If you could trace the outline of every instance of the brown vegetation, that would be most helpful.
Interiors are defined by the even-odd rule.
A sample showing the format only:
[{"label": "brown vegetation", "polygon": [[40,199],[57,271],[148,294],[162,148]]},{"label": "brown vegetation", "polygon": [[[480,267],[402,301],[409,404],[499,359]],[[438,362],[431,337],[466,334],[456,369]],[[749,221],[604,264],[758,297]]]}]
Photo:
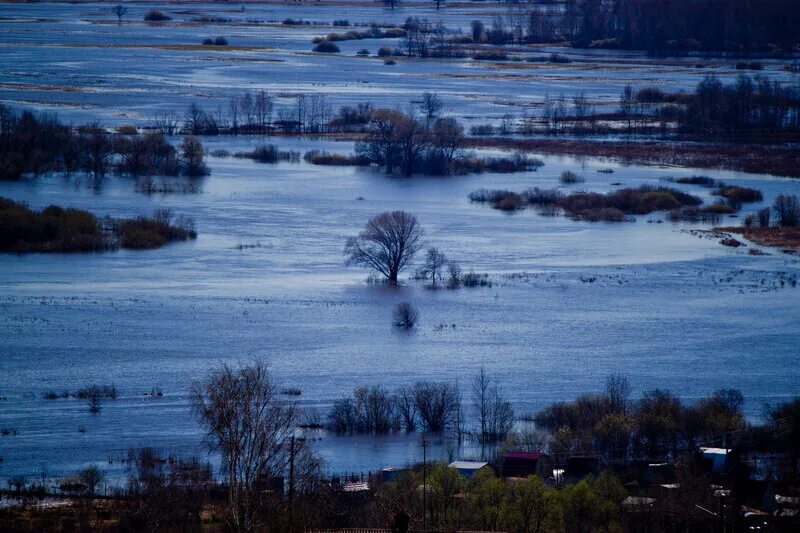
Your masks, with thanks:
[{"label": "brown vegetation", "polygon": [[766,173],[781,176],[800,177],[800,150],[788,145],[759,145],[747,143],[685,143],[665,141],[633,141],[629,142],[555,139],[533,139],[472,137],[466,139],[465,145],[477,148],[501,148],[545,154],[565,154],[577,156],[605,158],[627,164],[670,166],[736,170],[757,173]]},{"label": "brown vegetation", "polygon": [[785,251],[795,253],[800,253],[800,227],[781,227],[773,226],[771,227],[724,227],[714,228],[718,231],[738,234],[750,241],[763,246],[778,248]]},{"label": "brown vegetation", "polygon": [[49,206],[40,211],[33,211],[24,204],[0,197],[0,251],[20,253],[33,252],[48,252],[52,253],[112,250],[118,248],[156,248],[172,241],[192,239],[196,236],[191,219],[180,217],[174,218],[169,210],[157,210],[152,217],[140,217],[118,221],[109,219],[101,221],[93,214],[79,209]]},{"label": "brown vegetation", "polygon": [[[642,186],[637,188],[625,188],[605,194],[589,192],[579,192],[567,195],[563,195],[556,190],[543,190],[536,188],[520,193],[504,190],[492,190],[480,189],[469,194],[470,201],[481,203],[491,203],[494,209],[511,210],[521,209],[529,205],[550,206],[561,208],[574,220],[618,222],[627,220],[626,215],[647,214],[657,211],[668,211],[688,207],[695,207],[701,205],[701,199],[673,188]],[[721,206],[727,210],[729,206]]]}]

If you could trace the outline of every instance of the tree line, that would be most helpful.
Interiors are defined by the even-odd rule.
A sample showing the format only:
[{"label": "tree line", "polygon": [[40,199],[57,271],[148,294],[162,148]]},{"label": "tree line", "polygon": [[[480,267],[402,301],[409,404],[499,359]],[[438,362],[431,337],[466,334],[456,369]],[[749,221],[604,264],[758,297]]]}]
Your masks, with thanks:
[{"label": "tree line", "polygon": [[170,176],[186,175],[191,177],[207,175],[209,171],[204,161],[204,152],[201,142],[192,136],[185,137],[178,149],[171,145],[162,132],[139,133],[135,128],[128,129],[124,128],[113,134],[96,123],[83,126],[63,125],[55,115],[18,111],[0,104],[0,179],[15,180],[26,174],[37,175],[48,172],[62,172],[67,175],[82,172],[91,177],[96,185],[111,170],[136,178],[155,175]]},{"label": "tree line", "polygon": [[[347,492],[341,479],[328,479],[310,441],[297,432],[302,417],[297,402],[285,399],[264,362],[255,361],[236,366],[224,365],[214,368],[192,385],[191,405],[204,433],[204,444],[220,458],[218,475],[205,460],[168,454],[149,448],[130,451],[124,460],[128,479],[102,507],[104,526],[124,531],[158,529],[194,529],[202,525],[240,531],[296,531],[314,528],[376,527],[402,531],[420,529],[579,533],[595,530],[709,530],[722,519],[738,523],[740,505],[754,505],[741,482],[741,470],[722,481],[724,488],[740,491],[724,513],[713,517],[694,511],[697,504],[714,510],[714,491],[720,487],[692,452],[694,444],[718,444],[742,455],[755,451],[787,456],[788,471],[776,472],[780,488],[796,486],[800,428],[800,398],[792,399],[768,408],[764,425],[747,425],[741,411],[744,399],[735,389],[721,389],[688,405],[666,390],[645,391],[637,401],[631,398],[631,385],[623,375],[610,375],[603,393],[582,396],[572,402],[556,402],[535,415],[537,425],[552,435],[548,441],[518,430],[508,435],[503,449],[548,451],[559,467],[570,454],[599,456],[607,469],[558,485],[536,476],[506,482],[488,467],[467,478],[445,464],[427,461],[408,468],[393,481],[371,477],[369,491]],[[30,520],[34,530],[52,530],[68,514],[85,530],[100,520],[96,490],[105,477],[100,467],[91,466],[60,482],[61,492],[77,498],[72,508],[44,506],[22,516],[16,508],[0,509],[0,525],[20,526],[18,520]],[[638,484],[621,484],[637,479],[635,457],[648,464],[666,458],[675,466],[676,483],[656,506],[625,511],[623,502],[629,494],[637,494]],[[473,379],[472,394],[480,432],[489,435],[493,422],[488,413],[496,402],[493,391],[502,386],[482,372]],[[365,396],[386,397],[379,387],[355,391],[366,406],[363,415],[380,421],[385,410],[384,400],[372,401]],[[25,494],[26,479],[16,478],[8,481],[18,497],[46,495],[47,489],[34,483]],[[416,387],[435,396],[453,396],[452,388],[426,381]],[[442,403],[433,400],[430,404],[435,411]]]},{"label": "tree line", "polygon": [[496,22],[488,42],[551,42],[566,40],[579,47],[631,48],[645,50],[652,54],[705,53],[751,54],[756,53],[790,53],[798,46],[798,36],[793,21],[800,17],[800,5],[790,0],[767,0],[756,2],[748,0],[568,0],[560,4],[519,0],[510,3],[506,27],[501,20]]}]

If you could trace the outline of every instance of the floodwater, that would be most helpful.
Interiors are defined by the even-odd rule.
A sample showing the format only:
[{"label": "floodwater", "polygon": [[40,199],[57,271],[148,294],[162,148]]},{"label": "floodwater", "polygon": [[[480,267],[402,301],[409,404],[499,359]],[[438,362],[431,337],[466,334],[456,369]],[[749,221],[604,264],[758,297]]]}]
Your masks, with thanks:
[{"label": "floodwater", "polygon": [[[105,125],[151,124],[156,113],[181,112],[194,100],[212,113],[234,94],[263,89],[276,96],[276,111],[293,106],[295,96],[302,93],[325,93],[334,109],[367,101],[377,106],[405,108],[425,90],[437,92],[445,103],[445,113],[458,116],[468,123],[498,123],[504,114],[535,113],[546,95],[571,97],[580,90],[598,108],[616,106],[623,86],[628,82],[639,88],[653,84],[668,92],[690,91],[709,73],[729,83],[742,72],[735,70],[735,60],[684,58],[653,59],[636,52],[532,46],[514,47],[515,54],[523,58],[562,54],[574,60],[568,64],[437,59],[421,60],[399,59],[393,66],[374,56],[380,46],[400,47],[399,39],[369,39],[338,42],[341,54],[312,54],[312,38],[350,29],[331,26],[334,20],[345,18],[352,24],[383,23],[402,24],[409,15],[445,23],[449,29],[469,32],[470,20],[480,19],[489,27],[495,17],[506,9],[493,4],[446,8],[439,13],[431,6],[415,5],[391,10],[375,3],[340,8],[276,3],[260,5],[213,4],[170,5],[160,4],[132,5],[123,25],[118,25],[108,3],[0,4],[0,102],[59,112],[62,117],[75,122],[98,121]],[[791,79],[786,60],[765,60],[763,74],[782,81]],[[142,21],[143,13],[154,7],[173,17],[171,22],[151,25]],[[226,36],[230,47],[199,47],[203,39]],[[201,24],[194,20],[200,16],[229,19],[227,23]],[[289,17],[317,23],[291,27],[280,22]],[[362,47],[371,51],[368,59],[355,56]]]},{"label": "floodwater", "polygon": [[[584,189],[609,190],[612,182],[658,184],[664,175],[684,175],[692,170],[613,166],[615,174],[597,173],[609,163],[547,156],[540,171],[508,175],[398,179],[367,169],[320,167],[299,163],[261,164],[233,158],[209,158],[212,175],[203,180],[200,193],[146,196],[135,192],[129,179],[109,177],[99,191],[59,176],[0,185],[0,194],[39,208],[51,203],[85,208],[102,215],[131,216],[164,207],[195,218],[199,239],[154,250],[95,254],[0,256],[0,427],[15,428],[18,435],[0,437],[0,475],[34,474],[42,464],[53,474],[66,474],[91,461],[101,461],[112,473],[122,468],[117,461],[128,447],[150,445],[183,452],[198,451],[200,437],[187,405],[188,386],[215,364],[265,357],[282,385],[301,388],[300,403],[323,414],[332,401],[362,384],[382,384],[390,389],[422,379],[457,381],[468,399],[469,382],[482,365],[499,381],[519,414],[533,411],[555,400],[602,388],[603,377],[615,371],[628,374],[637,392],[656,387],[670,388],[689,400],[725,386],[743,390],[749,416],[759,417],[763,405],[800,393],[797,359],[800,343],[798,289],[791,286],[800,272],[797,257],[777,253],[755,257],[686,232],[704,225],[672,225],[657,215],[622,224],[590,224],[523,211],[512,215],[468,202],[467,194],[478,187],[553,187],[561,170],[575,170],[587,178]],[[460,262],[465,271],[489,272],[493,287],[431,291],[410,280],[397,290],[366,283],[367,272],[343,266],[342,245],[372,215],[392,208],[413,212],[426,230],[426,240]],[[381,438],[341,438],[322,435],[318,446],[332,472],[363,471],[413,461],[419,456],[418,435]],[[100,415],[91,415],[82,400],[42,400],[44,390],[76,389],[89,383],[115,383],[121,398],[106,402]],[[800,181],[724,172],[713,176],[763,189],[768,204],[779,191],[800,193]],[[395,331],[390,324],[393,304],[411,300],[421,310],[421,324],[412,334]],[[350,151],[351,144],[298,140],[284,142],[286,148]],[[205,139],[208,148],[245,146],[255,139]],[[164,390],[161,399],[146,396],[155,386]],[[686,185],[682,189],[703,195],[707,190]],[[447,456],[443,444],[434,452]]]},{"label": "floodwater", "polygon": [[[361,384],[381,384],[390,389],[424,379],[457,382],[468,400],[470,381],[482,365],[499,382],[519,415],[602,388],[604,376],[616,371],[628,375],[636,392],[667,387],[689,401],[724,386],[742,389],[749,417],[758,419],[765,404],[800,395],[799,258],[774,251],[758,257],[688,232],[708,225],[667,223],[657,214],[622,224],[590,224],[524,211],[511,214],[468,202],[467,194],[478,188],[556,187],[562,170],[576,171],[587,181],[571,188],[605,192],[621,185],[660,184],[663,177],[701,173],[764,191],[764,203],[747,206],[742,214],[769,204],[778,193],[800,194],[800,182],[762,175],[651,167],[626,167],[599,160],[547,156],[537,173],[398,179],[367,169],[312,166],[304,163],[259,164],[245,159],[208,157],[212,175],[199,181],[198,193],[144,196],[126,178],[108,177],[99,189],[55,175],[0,185],[0,195],[40,208],[51,203],[88,209],[100,215],[133,216],[164,207],[195,219],[199,239],[154,250],[93,254],[0,256],[0,428],[15,429],[16,435],[0,436],[0,476],[66,475],[93,461],[114,476],[122,475],[120,459],[128,447],[153,446],[184,453],[202,452],[199,430],[188,408],[188,387],[216,364],[265,357],[281,385],[301,388],[300,404],[324,414],[331,402]],[[241,88],[331,92],[334,105],[367,98],[377,104],[409,101],[424,88],[442,91],[448,113],[492,117],[516,108],[492,102],[504,94],[514,102],[560,91],[550,78],[509,81],[447,77],[447,73],[491,69],[468,62],[398,62],[396,70],[364,69],[364,60],[348,57],[330,59],[307,54],[311,37],[331,29],[240,26],[233,33],[281,51],[264,55],[282,64],[207,60],[210,53],[128,48],[52,47],[54,41],[87,43],[103,39],[169,41],[184,31],[189,44],[220,30],[197,25],[155,30],[143,23],[135,5],[125,26],[94,20],[102,8],[97,4],[5,5],[0,5],[1,98],[5,103],[58,111],[66,120],[145,124],[158,110],[177,109],[195,97],[209,103]],[[370,216],[391,208],[416,214],[430,242],[461,263],[463,270],[489,273],[492,287],[432,291],[409,279],[396,289],[367,284],[367,272],[343,265],[344,239],[357,233]],[[329,472],[361,472],[420,459],[419,435],[345,438],[313,434]],[[589,64],[576,62],[561,74],[603,98],[613,99],[625,77],[669,79],[688,89],[704,74],[688,68],[676,75],[663,65],[588,76]],[[93,416],[79,399],[43,400],[45,390],[74,390],[90,383],[115,383],[121,394]],[[400,301],[412,301],[422,314],[418,329],[408,334],[391,328],[391,308]],[[352,152],[353,144],[307,139],[280,139],[280,149]],[[243,137],[202,139],[208,150],[242,151],[264,140]],[[400,21],[408,14],[364,7],[347,13],[351,19]],[[260,18],[282,20],[291,8],[272,5]],[[293,5],[291,15],[309,19],[339,18],[322,9],[298,15]],[[678,186],[710,201],[707,188]],[[439,442],[432,456],[448,458],[447,446]],[[353,73],[370,72],[370,83],[362,83]],[[157,386],[164,396],[152,399],[146,394]],[[465,11],[463,27],[476,15]]]}]

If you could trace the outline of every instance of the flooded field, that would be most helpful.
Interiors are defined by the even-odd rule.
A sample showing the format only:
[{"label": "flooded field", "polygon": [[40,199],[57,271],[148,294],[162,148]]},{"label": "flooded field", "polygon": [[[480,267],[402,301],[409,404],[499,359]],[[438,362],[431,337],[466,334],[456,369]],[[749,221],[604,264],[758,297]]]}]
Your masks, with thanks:
[{"label": "flooded field", "polygon": [[[344,30],[330,24],[345,17],[351,24],[385,23],[402,24],[409,15],[443,23],[452,31],[469,32],[469,22],[477,18],[489,26],[499,7],[479,4],[436,11],[431,4],[412,4],[393,10],[374,4],[358,4],[342,10],[326,6],[275,4],[238,6],[217,4],[182,6],[155,3],[132,5],[123,25],[118,25],[107,3],[41,4],[0,4],[0,47],[4,69],[0,73],[0,102],[58,111],[63,118],[77,122],[98,121],[108,125],[151,123],[158,112],[181,111],[194,100],[210,111],[225,104],[228,96],[262,88],[278,96],[276,108],[292,106],[294,97],[302,93],[325,93],[334,107],[368,101],[376,106],[405,107],[425,90],[437,92],[445,103],[445,112],[472,122],[498,122],[503,115],[536,110],[546,95],[571,97],[580,89],[596,106],[615,106],[625,83],[662,87],[666,91],[690,91],[709,73],[728,83],[738,75],[734,60],[686,58],[652,59],[638,52],[606,50],[578,50],[548,46],[522,46],[514,48],[521,58],[559,53],[573,60],[567,64],[439,59],[413,60],[398,58],[395,65],[385,65],[383,59],[375,56],[380,46],[399,47],[399,38],[339,41],[340,54],[312,54],[312,38]],[[792,79],[784,60],[765,60],[762,73],[776,80]],[[173,20],[157,24],[146,24],[141,17],[150,8],[162,9]],[[203,38],[226,36],[229,47],[202,47]],[[306,25],[283,25],[287,17],[314,23]],[[199,23],[200,18],[222,18],[225,22]],[[365,47],[372,56],[358,57],[356,52]]]},{"label": "flooded field", "polygon": [[[101,463],[111,477],[123,475],[122,455],[128,447],[155,446],[184,453],[201,452],[199,429],[188,408],[188,387],[214,364],[264,357],[282,385],[303,390],[298,402],[323,414],[333,401],[361,384],[381,384],[390,389],[424,379],[457,382],[464,390],[481,366],[499,380],[518,415],[601,388],[606,375],[617,371],[628,375],[636,393],[666,387],[689,401],[726,386],[743,391],[747,416],[759,419],[764,405],[800,394],[800,288],[800,258],[774,250],[755,257],[747,247],[732,249],[694,230],[709,230],[710,223],[673,224],[660,212],[620,224],[579,222],[526,210],[510,214],[469,202],[467,194],[479,188],[558,187],[562,171],[575,171],[587,180],[564,189],[606,192],[622,186],[661,185],[664,178],[700,174],[763,191],[763,202],[747,205],[738,217],[772,204],[778,193],[800,194],[800,181],[762,175],[693,169],[619,166],[602,160],[547,156],[538,172],[396,179],[370,168],[316,166],[305,163],[260,164],[246,159],[208,156],[211,175],[200,180],[196,194],[143,195],[128,178],[109,176],[98,189],[57,174],[0,184],[0,195],[39,208],[53,204],[87,209],[101,216],[131,217],[165,207],[196,220],[198,240],[149,251],[123,250],[98,254],[0,255],[0,426],[17,432],[0,438],[0,477],[69,474],[89,462]],[[731,80],[736,74],[729,61],[715,60],[652,60],[636,53],[558,50],[573,57],[570,65],[477,63],[473,61],[402,61],[390,67],[377,58],[355,58],[357,48],[377,49],[384,41],[343,41],[340,56],[311,55],[311,38],[333,31],[331,27],[281,25],[286,16],[330,23],[339,12],[324,7],[275,5],[163,7],[174,19],[162,28],[140,22],[146,6],[133,5],[124,25],[118,26],[104,4],[39,4],[0,4],[0,101],[13,106],[58,112],[64,121],[147,125],[158,111],[181,110],[195,98],[211,110],[235,92],[264,88],[279,96],[276,105],[291,105],[296,93],[324,91],[335,106],[369,101],[378,106],[407,105],[425,89],[440,93],[446,113],[468,120],[489,121],[580,85],[592,99],[612,105],[626,81],[690,90],[709,71]],[[376,213],[401,209],[415,214],[427,239],[471,272],[488,273],[492,286],[433,291],[408,278],[396,289],[367,283],[367,272],[343,265],[343,245]],[[360,472],[420,459],[419,435],[344,438],[314,432],[329,473]],[[44,400],[45,390],[73,390],[90,383],[114,383],[121,393],[95,416],[77,399]],[[285,138],[268,140],[283,149],[352,153],[352,142]],[[421,310],[420,326],[409,334],[391,327],[391,307],[411,300]],[[406,11],[347,6],[350,22],[403,22]],[[206,150],[244,151],[264,141],[261,137],[203,137]],[[447,9],[447,23],[466,30],[472,18],[490,19],[490,10],[479,6]],[[232,50],[174,49],[175,44],[197,45],[208,35],[227,35]],[[195,11],[232,19],[216,25],[194,23]],[[671,185],[710,201],[710,190],[693,185]],[[768,60],[766,70],[778,79],[790,75]],[[414,15],[438,18],[432,7],[416,7]],[[447,447],[439,442],[432,457],[447,458]],[[538,48],[523,53],[550,53]]]}]

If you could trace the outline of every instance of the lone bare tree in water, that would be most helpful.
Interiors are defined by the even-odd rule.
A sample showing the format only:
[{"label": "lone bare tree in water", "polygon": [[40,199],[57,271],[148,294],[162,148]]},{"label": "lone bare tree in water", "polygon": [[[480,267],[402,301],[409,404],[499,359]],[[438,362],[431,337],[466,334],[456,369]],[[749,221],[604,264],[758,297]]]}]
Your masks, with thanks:
[{"label": "lone bare tree in water", "polygon": [[283,476],[295,453],[292,436],[296,426],[298,413],[295,405],[281,399],[277,388],[272,381],[265,363],[256,361],[239,368],[232,368],[226,364],[209,372],[206,379],[194,385],[192,393],[192,404],[197,417],[204,427],[206,444],[221,456],[223,470],[229,490],[229,526],[235,531],[250,531],[265,526],[258,521],[265,516],[263,495],[259,485],[262,481]]},{"label": "lone bare tree in water", "polygon": [[399,272],[410,263],[415,255],[422,247],[421,241],[424,233],[415,216],[403,211],[383,212],[369,220],[364,230],[356,237],[348,238],[344,252],[347,264],[358,265],[373,269],[383,275],[393,285],[397,284]]}]

